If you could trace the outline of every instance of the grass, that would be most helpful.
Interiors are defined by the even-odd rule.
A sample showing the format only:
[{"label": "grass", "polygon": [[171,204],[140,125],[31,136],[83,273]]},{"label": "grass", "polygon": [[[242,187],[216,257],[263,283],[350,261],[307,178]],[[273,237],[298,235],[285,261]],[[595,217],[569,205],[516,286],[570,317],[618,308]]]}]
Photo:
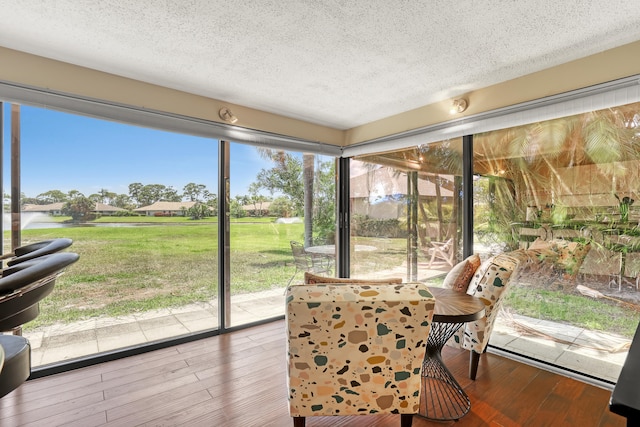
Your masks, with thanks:
[{"label": "grass", "polygon": [[[29,324],[30,327],[57,322],[70,322],[98,315],[117,316],[200,301],[209,301],[218,295],[218,225],[204,221],[188,226],[160,224],[135,227],[76,227],[26,230],[22,232],[23,243],[58,237],[67,237],[75,240],[71,250],[80,254],[80,260],[68,268],[65,274],[59,279],[54,292],[41,303],[41,316]],[[261,221],[252,223],[232,223],[231,228],[231,264],[230,273],[232,294],[260,291],[284,286],[294,272],[289,240],[300,240],[303,233],[303,224],[278,224]]]},{"label": "grass", "polygon": [[[218,292],[218,226],[214,221],[206,220],[195,221],[178,217],[103,217],[95,222],[102,223],[109,221],[120,223],[143,220],[148,225],[131,227],[74,227],[26,230],[22,232],[23,244],[58,237],[67,237],[75,240],[71,250],[80,254],[80,261],[68,268],[65,274],[59,279],[54,292],[41,303],[41,316],[27,326],[32,327],[59,322],[67,323],[99,315],[116,316],[215,299]],[[303,224],[278,224],[268,218],[245,218],[232,221],[230,228],[230,278],[232,295],[284,287],[295,272],[289,241],[303,239]],[[405,259],[406,243],[400,239],[354,238],[354,243],[377,246],[378,250],[370,252],[353,252],[353,275],[361,275],[400,265]]]},{"label": "grass", "polygon": [[[80,254],[80,260],[69,268],[58,281],[54,292],[41,303],[41,316],[26,326],[30,328],[60,322],[65,323],[102,315],[113,317],[215,299],[218,293],[218,227],[216,221],[206,220],[195,221],[178,217],[134,217],[135,221],[144,220],[147,225],[132,227],[78,227],[23,230],[22,235],[23,244],[44,239],[67,237],[75,240],[71,250]],[[289,241],[303,239],[303,224],[277,224],[270,218],[246,218],[233,221],[230,228],[230,278],[232,295],[284,287],[295,271]],[[635,330],[637,313],[616,305],[558,291],[513,286],[504,304],[521,315],[567,323],[593,330],[616,333],[631,338]],[[352,276],[368,277],[372,273],[406,264],[406,240],[354,237],[352,244],[376,246],[376,251],[352,252],[351,267]],[[95,222],[131,222],[131,217],[104,217]]]},{"label": "grass", "polygon": [[[218,223],[218,217],[211,217],[195,220],[185,217],[180,216],[168,217],[140,216],[124,216],[120,217],[116,216],[103,216],[91,222],[95,223],[154,223],[158,224],[177,223],[193,225],[205,223]],[[230,223],[272,223],[276,219],[273,217],[261,217],[257,218],[253,217],[248,217],[244,218],[231,218]],[[71,217],[58,216],[60,217],[51,217],[53,222],[59,222],[70,221]]]},{"label": "grass", "polygon": [[638,312],[634,310],[600,300],[589,299],[589,298],[560,291],[547,290],[513,286],[509,291],[505,299],[504,306],[522,315],[540,319],[569,324],[591,330],[617,334],[631,339],[636,331]]}]

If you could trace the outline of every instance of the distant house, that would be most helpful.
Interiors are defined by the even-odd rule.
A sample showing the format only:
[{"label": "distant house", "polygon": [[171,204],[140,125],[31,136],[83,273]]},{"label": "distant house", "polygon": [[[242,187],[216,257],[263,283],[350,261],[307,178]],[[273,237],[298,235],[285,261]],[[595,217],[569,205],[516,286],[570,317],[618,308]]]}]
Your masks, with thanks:
[{"label": "distant house", "polygon": [[242,208],[248,216],[265,216],[269,214],[269,209],[272,202],[268,201],[260,202],[251,203],[247,205],[243,205]]},{"label": "distant house", "polygon": [[[351,213],[358,215],[364,215],[377,219],[397,219],[406,215],[406,209],[408,193],[407,175],[397,173],[393,168],[383,167],[352,177],[350,181]],[[435,179],[431,180],[423,174],[418,181],[418,194],[421,201],[437,198]],[[453,175],[440,175],[440,197],[450,199],[453,195]]]},{"label": "distant house", "polygon": [[184,211],[189,209],[194,206],[197,202],[193,201],[179,202],[173,202],[159,201],[147,206],[134,209],[134,212],[144,213],[147,216],[184,216]]},{"label": "distant house", "polygon": [[28,204],[23,206],[22,212],[29,213],[42,213],[52,215],[62,215],[62,209],[65,203],[63,202],[57,202],[59,203],[45,204],[47,205]]}]

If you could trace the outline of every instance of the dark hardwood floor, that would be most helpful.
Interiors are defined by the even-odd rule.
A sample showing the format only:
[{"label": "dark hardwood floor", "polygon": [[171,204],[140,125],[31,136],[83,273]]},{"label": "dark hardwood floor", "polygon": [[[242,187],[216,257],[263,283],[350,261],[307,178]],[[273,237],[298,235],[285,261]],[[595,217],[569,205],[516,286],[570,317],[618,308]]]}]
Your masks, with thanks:
[{"label": "dark hardwood floor", "polygon": [[[233,333],[27,382],[17,390],[0,400],[0,426],[76,426],[80,427],[103,426],[243,426],[293,426],[292,419],[288,416],[286,398],[284,321],[273,323]],[[624,419],[608,411],[609,391],[491,354],[482,355],[476,382],[467,379],[468,353],[450,348],[444,348],[445,361],[470,396],[472,403],[471,412],[458,422],[437,423],[414,417],[413,427],[454,425],[458,427],[483,426],[626,426]],[[346,417],[316,417],[307,419],[307,426],[398,427],[401,419],[396,415]]]}]

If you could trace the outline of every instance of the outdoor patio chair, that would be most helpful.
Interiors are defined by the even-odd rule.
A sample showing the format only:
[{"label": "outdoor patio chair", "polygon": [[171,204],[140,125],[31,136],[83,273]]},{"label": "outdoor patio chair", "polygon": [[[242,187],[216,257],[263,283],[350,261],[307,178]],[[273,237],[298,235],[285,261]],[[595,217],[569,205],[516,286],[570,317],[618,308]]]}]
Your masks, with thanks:
[{"label": "outdoor patio chair", "polygon": [[296,241],[290,241],[290,243],[296,269],[294,273],[288,282],[287,287],[299,272],[311,272],[317,274],[331,274],[333,267],[333,258],[329,256],[320,254],[312,254],[306,251],[301,243]]},{"label": "outdoor patio chair", "polygon": [[439,242],[431,241],[430,243],[431,247],[428,248],[424,251],[427,256],[430,256],[430,260],[428,266],[430,268],[436,259],[444,261],[450,266],[453,267],[455,260],[454,244],[453,237],[445,242]]}]

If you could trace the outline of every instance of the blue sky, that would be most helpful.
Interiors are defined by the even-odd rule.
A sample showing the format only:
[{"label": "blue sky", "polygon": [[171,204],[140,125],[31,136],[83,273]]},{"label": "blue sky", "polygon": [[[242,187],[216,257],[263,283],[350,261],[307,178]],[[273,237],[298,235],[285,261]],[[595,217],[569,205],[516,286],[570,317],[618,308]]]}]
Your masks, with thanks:
[{"label": "blue sky", "polygon": [[[128,185],[135,182],[171,186],[181,193],[184,186],[190,182],[206,185],[209,192],[218,193],[218,140],[210,139],[145,128],[28,106],[21,106],[21,190],[29,198],[50,190],[70,191],[77,190],[87,195],[95,193],[104,188],[111,192],[128,194]],[[241,144],[231,144],[231,196],[246,194],[249,185],[261,169],[270,167],[270,163],[260,157],[255,147]],[[11,143],[9,106],[5,103],[5,142],[4,177],[5,193],[10,193],[9,152]]]}]

